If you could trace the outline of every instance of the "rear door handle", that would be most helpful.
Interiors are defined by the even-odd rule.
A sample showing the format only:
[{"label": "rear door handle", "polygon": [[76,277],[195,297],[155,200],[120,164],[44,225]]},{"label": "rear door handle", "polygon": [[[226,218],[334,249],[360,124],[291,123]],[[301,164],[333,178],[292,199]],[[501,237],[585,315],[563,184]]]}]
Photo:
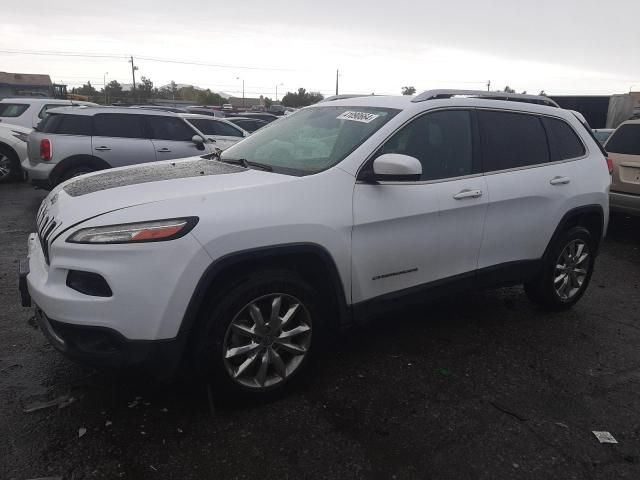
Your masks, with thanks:
[{"label": "rear door handle", "polygon": [[557,176],[550,180],[550,184],[553,185],[562,185],[570,183],[570,178],[567,177]]},{"label": "rear door handle", "polygon": [[100,147],[95,147],[95,150],[98,151],[107,151],[112,150],[109,147],[105,146],[98,146]]},{"label": "rear door handle", "polygon": [[162,149],[158,149],[157,152],[162,153],[172,152],[171,151],[171,150],[167,148],[160,148]]},{"label": "rear door handle", "polygon": [[464,189],[458,193],[453,196],[454,199],[459,200],[469,198],[477,198],[481,197],[483,193],[482,190],[476,189]]}]

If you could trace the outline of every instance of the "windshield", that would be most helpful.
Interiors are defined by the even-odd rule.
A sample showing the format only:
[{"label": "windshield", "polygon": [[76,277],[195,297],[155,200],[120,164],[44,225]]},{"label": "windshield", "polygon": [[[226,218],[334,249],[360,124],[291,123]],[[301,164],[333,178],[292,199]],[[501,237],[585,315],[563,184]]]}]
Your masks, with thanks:
[{"label": "windshield", "polygon": [[327,106],[302,109],[294,114],[282,118],[223,152],[221,160],[236,160],[241,159],[268,165],[278,172],[303,175],[316,173],[336,165],[400,111],[395,109],[368,107]]}]

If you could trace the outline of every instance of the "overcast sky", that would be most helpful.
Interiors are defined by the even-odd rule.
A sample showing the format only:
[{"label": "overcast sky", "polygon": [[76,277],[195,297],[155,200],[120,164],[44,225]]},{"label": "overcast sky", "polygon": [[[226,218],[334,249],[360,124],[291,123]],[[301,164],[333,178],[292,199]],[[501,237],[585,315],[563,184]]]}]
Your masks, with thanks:
[{"label": "overcast sky", "polygon": [[[418,90],[443,87],[485,89],[488,79],[496,90],[508,86],[531,93],[576,94],[621,93],[640,88],[640,0],[540,0],[531,3],[518,0],[411,0],[327,0],[318,3],[301,0],[238,1],[172,0],[99,1],[89,0],[32,0],[12,4],[9,13],[3,8],[0,23],[0,51],[67,52],[147,57],[222,65],[230,67],[197,66],[138,59],[137,77],[150,77],[158,87],[172,80],[239,95],[245,79],[246,96],[274,96],[277,84],[279,94],[302,87],[329,95],[335,90],[335,69],[340,68],[340,93],[361,93],[398,94],[403,85],[414,85]],[[0,53],[0,71],[50,74],[54,81],[75,85],[89,80],[99,89],[106,71],[108,80],[131,83],[130,65],[125,58],[91,58]]]}]

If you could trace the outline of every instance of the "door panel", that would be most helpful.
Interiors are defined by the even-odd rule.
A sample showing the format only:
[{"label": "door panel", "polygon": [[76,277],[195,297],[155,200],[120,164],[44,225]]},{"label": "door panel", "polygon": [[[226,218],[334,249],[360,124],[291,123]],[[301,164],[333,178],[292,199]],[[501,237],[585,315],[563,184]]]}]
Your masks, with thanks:
[{"label": "door panel", "polygon": [[[373,157],[387,153],[409,155],[419,160],[422,166],[422,176],[420,182],[383,182],[379,184],[356,183],[353,206],[354,222],[352,240],[353,301],[358,302],[388,293],[464,274],[472,274],[476,270],[488,199],[485,180],[479,173],[477,145],[477,133],[472,112],[462,109],[432,111],[418,117],[391,137]],[[369,164],[363,170],[368,176],[373,167]]]},{"label": "door panel", "polygon": [[124,138],[118,137],[108,137],[94,136],[91,141],[92,145],[93,155],[104,160],[112,167],[117,167],[137,164],[141,163],[152,162],[156,160],[156,156],[154,147],[151,141],[147,139]]},{"label": "door panel", "polygon": [[156,156],[158,160],[166,160],[203,155],[210,152],[206,149],[199,149],[197,145],[191,141],[174,141],[153,139],[152,141],[155,148]]}]

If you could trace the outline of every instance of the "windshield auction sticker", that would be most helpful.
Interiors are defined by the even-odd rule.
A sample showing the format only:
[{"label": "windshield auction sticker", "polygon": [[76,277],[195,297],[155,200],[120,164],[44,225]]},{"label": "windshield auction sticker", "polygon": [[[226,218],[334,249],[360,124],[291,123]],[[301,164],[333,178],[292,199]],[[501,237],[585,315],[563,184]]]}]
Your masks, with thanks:
[{"label": "windshield auction sticker", "polygon": [[379,117],[379,115],[371,113],[366,112],[350,111],[345,111],[340,115],[336,118],[340,120],[348,120],[360,122],[365,123],[369,123]]}]

